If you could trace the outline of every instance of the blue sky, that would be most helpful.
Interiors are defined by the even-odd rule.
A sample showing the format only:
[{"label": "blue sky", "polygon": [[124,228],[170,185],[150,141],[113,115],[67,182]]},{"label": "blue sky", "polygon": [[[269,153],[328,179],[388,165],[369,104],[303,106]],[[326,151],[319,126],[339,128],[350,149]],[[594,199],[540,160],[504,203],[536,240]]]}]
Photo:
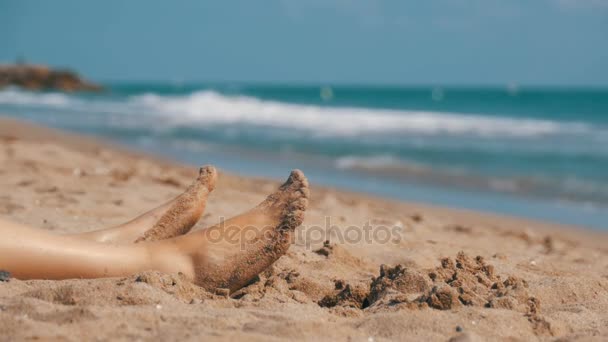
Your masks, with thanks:
[{"label": "blue sky", "polygon": [[55,1],[0,0],[0,61],[13,61],[19,54],[34,62],[74,68],[90,78],[99,80],[224,81],[334,83],[501,85],[509,83],[544,85],[579,85],[608,86],[608,0],[386,0],[313,0],[135,1]]}]

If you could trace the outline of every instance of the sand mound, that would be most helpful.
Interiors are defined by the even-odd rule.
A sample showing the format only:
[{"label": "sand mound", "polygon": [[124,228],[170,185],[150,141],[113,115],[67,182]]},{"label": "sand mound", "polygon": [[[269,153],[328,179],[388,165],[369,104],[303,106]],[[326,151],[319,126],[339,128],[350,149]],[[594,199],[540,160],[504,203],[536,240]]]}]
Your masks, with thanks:
[{"label": "sand mound", "polygon": [[323,307],[333,307],[337,306],[350,307],[362,309],[368,306],[367,298],[369,294],[369,290],[367,287],[348,284],[341,280],[337,280],[335,283],[335,288],[337,292],[334,294],[325,296],[318,304]]},{"label": "sand mound", "polygon": [[[441,310],[449,310],[467,306],[511,310],[523,313],[528,319],[536,335],[552,335],[551,326],[540,314],[540,300],[530,295],[526,281],[514,276],[502,276],[496,274],[493,266],[489,264],[480,256],[472,259],[461,251],[455,259],[443,258],[440,266],[430,270],[423,271],[401,265],[390,267],[383,264],[380,268],[380,275],[372,279],[369,286],[353,285],[340,281],[335,281],[335,291],[318,302],[321,307],[334,308],[332,312],[345,317],[345,308],[363,310],[364,313],[376,313],[386,311],[410,310],[430,308]],[[348,316],[354,316],[350,309]],[[335,310],[336,306],[343,310]]]},{"label": "sand mound", "polygon": [[408,306],[412,308],[420,306],[419,299],[431,289],[431,281],[427,275],[412,268],[408,268],[402,265],[398,265],[392,268],[382,264],[380,268],[380,276],[373,279],[370,288],[370,292],[367,298],[373,309],[391,307],[402,303],[413,304]]},{"label": "sand mound", "polygon": [[436,268],[424,271],[400,265],[391,268],[383,264],[380,268],[380,275],[372,280],[368,287],[354,286],[337,280],[334,294],[326,296],[318,303],[324,307],[347,306],[374,311],[391,309],[428,307],[441,310],[447,310],[465,306],[472,306],[513,310],[528,314],[532,312],[538,313],[540,302],[528,294],[528,285],[525,280],[512,276],[503,276],[495,274],[494,267],[486,263],[480,255],[473,260],[461,251],[455,259],[445,258],[441,260],[441,265]]},{"label": "sand mound", "polygon": [[441,259],[441,265],[427,274],[433,281],[433,289],[423,298],[431,307],[439,309],[448,309],[462,305],[510,309],[522,312],[528,312],[527,302],[530,297],[527,289],[528,285],[526,281],[513,276],[503,277],[496,275],[493,266],[485,262],[481,255],[472,260],[461,251],[454,261],[450,258]]},{"label": "sand mound", "polygon": [[443,258],[439,267],[424,272],[401,265],[393,267],[381,266],[379,277],[373,279],[367,299],[371,307],[377,309],[397,306],[402,303],[411,308],[423,308],[427,305],[433,309],[447,310],[463,306],[472,306],[507,309],[528,313],[530,296],[527,289],[528,285],[526,281],[513,276],[504,277],[495,274],[493,266],[486,263],[482,257],[478,256],[473,260],[461,251],[454,260],[450,258]]}]

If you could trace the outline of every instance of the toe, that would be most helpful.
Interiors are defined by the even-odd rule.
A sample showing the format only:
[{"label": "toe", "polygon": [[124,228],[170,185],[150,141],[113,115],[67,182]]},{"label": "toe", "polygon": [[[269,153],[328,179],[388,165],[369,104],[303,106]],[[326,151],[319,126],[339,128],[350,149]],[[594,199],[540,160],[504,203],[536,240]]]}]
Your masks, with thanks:
[{"label": "toe", "polygon": [[290,179],[294,181],[300,181],[304,179],[305,179],[304,173],[300,170],[298,169],[294,169],[293,171],[292,169],[289,179]]},{"label": "toe", "polygon": [[205,165],[199,169],[199,175],[198,179],[202,182],[204,182],[209,190],[213,190],[218,177],[216,168],[214,166],[210,165]]},{"label": "toe", "polygon": [[290,188],[294,190],[297,190],[308,187],[308,181],[306,177],[302,171],[297,169],[296,169],[291,172],[287,182],[288,183]]},{"label": "toe", "polygon": [[283,221],[281,225],[280,224],[279,229],[292,231],[296,228],[302,224],[304,217],[304,211],[300,210],[293,210],[288,213],[283,217]]},{"label": "toe", "polygon": [[308,181],[306,177],[302,171],[298,169],[294,169],[291,173],[290,175],[290,179],[293,179],[294,183],[299,183],[300,186],[304,187],[308,187]]},{"label": "toe", "polygon": [[295,169],[290,173],[290,175],[286,181],[281,185],[279,189],[281,190],[294,189],[298,188],[302,186],[302,182],[307,179],[306,178],[301,170]]},{"label": "toe", "polygon": [[309,198],[310,194],[310,190],[306,187],[302,187],[302,188],[297,191],[301,194],[301,196],[304,198]]},{"label": "toe", "polygon": [[306,210],[306,209],[308,205],[308,200],[305,198],[300,198],[290,203],[290,206],[291,210]]},{"label": "toe", "polygon": [[301,181],[302,186],[307,188],[309,187],[309,183],[307,178],[304,175],[304,177]]},{"label": "toe", "polygon": [[216,175],[217,174],[217,170],[216,169],[213,165],[206,165],[199,168],[199,176],[204,177],[212,177]]}]

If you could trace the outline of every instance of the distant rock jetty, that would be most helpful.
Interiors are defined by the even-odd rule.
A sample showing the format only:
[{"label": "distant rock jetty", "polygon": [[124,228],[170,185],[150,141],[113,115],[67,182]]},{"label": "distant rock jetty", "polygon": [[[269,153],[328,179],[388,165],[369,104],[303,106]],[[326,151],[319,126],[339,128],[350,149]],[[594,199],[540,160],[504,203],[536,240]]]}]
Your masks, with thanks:
[{"label": "distant rock jetty", "polygon": [[15,86],[31,90],[57,90],[69,92],[78,91],[101,91],[103,88],[99,85],[87,81],[81,78],[77,73],[68,70],[52,69],[46,66],[41,65],[23,64],[15,64],[11,65],[0,65],[0,89],[9,86]]}]

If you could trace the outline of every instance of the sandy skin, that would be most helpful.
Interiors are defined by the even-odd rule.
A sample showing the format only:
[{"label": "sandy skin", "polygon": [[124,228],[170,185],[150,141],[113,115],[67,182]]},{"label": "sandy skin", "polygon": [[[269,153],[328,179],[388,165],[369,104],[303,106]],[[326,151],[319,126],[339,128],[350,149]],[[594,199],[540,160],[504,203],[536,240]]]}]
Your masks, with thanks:
[{"label": "sandy skin", "polygon": [[212,165],[199,168],[199,175],[185,191],[174,199],[127,222],[114,227],[82,233],[63,235],[52,234],[45,230],[37,229],[10,221],[0,219],[0,269],[10,270],[13,275],[25,279],[46,279],[91,278],[125,274],[146,268],[152,269],[156,266],[148,255],[156,254],[147,246],[134,246],[133,242],[163,240],[187,233],[200,218],[204,211],[208,195],[214,189],[217,178],[217,171]]},{"label": "sandy skin", "polygon": [[[308,183],[302,172],[298,170],[292,172],[288,180],[279,189],[254,209],[228,220],[217,226],[194,233],[174,238],[170,236],[181,235],[192,227],[202,212],[207,194],[213,189],[217,176],[214,167],[205,167],[200,169],[199,177],[186,192],[170,203],[157,223],[147,230],[144,223],[164,208],[157,209],[121,227],[110,229],[110,236],[120,242],[131,241],[135,232],[143,233],[144,239],[139,239],[137,244],[107,244],[77,235],[61,236],[7,221],[0,221],[0,269],[8,270],[18,279],[49,279],[94,278],[124,276],[147,270],[155,270],[167,273],[180,273],[198,285],[208,289],[226,288],[234,291],[244,286],[283,255],[291,243],[290,235],[302,222],[307,205]],[[231,240],[224,238],[229,229],[239,239]],[[245,230],[255,233],[252,239],[244,235]],[[99,235],[103,236],[107,231],[101,230]],[[99,239],[103,242],[112,241],[108,239]]]}]

